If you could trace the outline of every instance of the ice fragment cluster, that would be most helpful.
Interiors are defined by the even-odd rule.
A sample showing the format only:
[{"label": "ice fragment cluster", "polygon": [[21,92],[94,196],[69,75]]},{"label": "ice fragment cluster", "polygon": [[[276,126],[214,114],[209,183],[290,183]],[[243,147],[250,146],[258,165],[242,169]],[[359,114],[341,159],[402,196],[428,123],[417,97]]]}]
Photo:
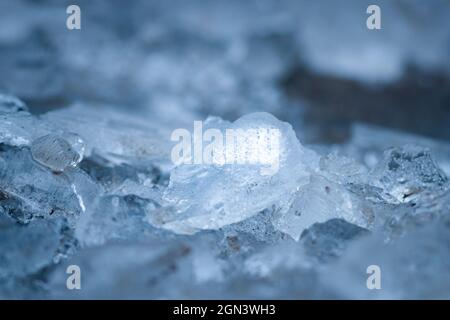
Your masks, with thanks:
[{"label": "ice fragment cluster", "polygon": [[[171,164],[169,157],[171,143],[163,128],[151,127],[149,132],[136,125],[143,122],[134,117],[106,111],[100,119],[77,111],[86,110],[86,106],[74,106],[35,117],[22,108],[11,108],[2,113],[0,155],[0,202],[2,249],[0,256],[0,293],[6,297],[109,297],[186,298],[211,297],[210,284],[214,283],[218,289],[213,295],[218,298],[322,297],[367,297],[358,289],[347,293],[343,283],[329,281],[320,267],[337,265],[344,278],[353,264],[363,267],[352,255],[373,251],[387,269],[398,273],[397,256],[399,251],[413,267],[422,261],[433,260],[429,252],[413,244],[425,241],[436,247],[439,259],[416,274],[423,279],[432,276],[433,270],[444,270],[448,261],[443,246],[449,237],[444,231],[429,237],[433,230],[445,230],[450,208],[448,180],[427,149],[411,145],[378,152],[376,162],[370,166],[358,160],[365,157],[357,145],[317,151],[301,144],[291,126],[267,113],[247,114],[232,123],[212,116],[205,121],[205,128],[238,129],[272,128],[280,131],[279,171],[272,175],[262,175],[258,165],[232,164]],[[89,272],[106,274],[102,281],[87,284],[82,294],[63,291],[66,263],[76,263]],[[413,293],[402,292],[409,275],[404,275],[404,284],[400,278],[388,285],[389,290],[383,297],[421,297],[431,290],[431,296],[444,297],[448,294],[446,283],[437,281],[428,286],[416,286]],[[120,279],[128,279],[132,273],[134,278],[124,288]],[[370,249],[354,249],[355,244],[370,245]],[[102,135],[92,129],[94,123],[101,128]]]},{"label": "ice fragment cluster", "polygon": [[[450,143],[358,123],[352,125],[348,143],[331,146],[305,145],[303,107],[288,100],[280,85],[293,74],[310,74],[304,85],[310,91],[308,80],[323,79],[333,93],[342,85],[361,86],[375,80],[377,85],[362,91],[371,94],[380,82],[397,84],[413,68],[438,73],[438,84],[443,83],[442,102],[448,94],[445,86],[449,71],[449,4],[444,0],[434,0],[426,9],[419,0],[407,4],[382,0],[383,20],[391,25],[390,32],[377,32],[368,37],[366,28],[356,28],[367,5],[355,0],[335,4],[329,1],[158,1],[136,0],[131,3],[79,0],[86,21],[90,21],[90,33],[62,33],[60,18],[49,1],[33,7],[28,1],[0,2],[0,90],[18,95],[0,94],[0,298],[154,298],[158,299],[253,298],[449,298],[450,288],[449,271]],[[260,167],[240,165],[173,165],[169,137],[175,128],[191,128],[193,120],[205,120],[205,128],[228,129],[274,128],[281,131],[279,170],[273,175],[261,176]],[[366,285],[368,264],[380,264],[384,290],[368,292]],[[82,290],[66,290],[67,267],[74,263],[82,269]],[[426,77],[419,87],[436,96]],[[318,90],[319,101],[336,99]],[[396,111],[386,122],[399,123]],[[319,114],[327,123],[335,121],[327,114]],[[324,15],[331,14],[335,19],[322,19]],[[12,19],[16,13],[24,19]]]}]

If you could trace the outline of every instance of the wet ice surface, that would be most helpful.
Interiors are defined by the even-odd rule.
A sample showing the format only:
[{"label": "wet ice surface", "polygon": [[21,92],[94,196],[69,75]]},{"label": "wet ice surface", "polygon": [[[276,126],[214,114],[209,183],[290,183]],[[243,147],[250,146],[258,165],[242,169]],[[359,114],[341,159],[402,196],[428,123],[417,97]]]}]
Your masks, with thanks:
[{"label": "wet ice surface", "polygon": [[[120,9],[105,16],[101,4],[89,10],[101,20],[89,37],[63,36],[52,28],[37,30],[0,18],[0,26],[8,24],[12,33],[0,32],[0,70],[10,77],[0,77],[0,88],[27,100],[27,104],[10,94],[0,94],[0,298],[305,298],[450,298],[450,194],[448,178],[450,171],[450,143],[363,124],[354,124],[348,142],[338,145],[313,146],[304,144],[301,113],[294,113],[277,82],[300,56],[315,72],[330,72],[369,82],[366,75],[375,73],[375,80],[395,81],[409,62],[425,68],[448,70],[448,43],[438,40],[447,37],[449,28],[442,28],[434,39],[424,29],[363,41],[357,48],[347,45],[356,38],[366,39],[366,34],[344,26],[346,37],[324,23],[322,8],[300,1],[277,7],[270,1],[259,1],[260,6],[230,0],[215,7],[194,4],[185,8],[183,1],[175,3],[180,10],[166,10],[161,1],[148,6],[157,13],[153,19],[143,19],[140,7],[131,7],[130,19]],[[275,128],[281,131],[279,171],[272,175],[261,175],[261,167],[241,165],[172,165],[170,135],[175,128],[192,128],[193,120],[203,120],[206,127],[224,129]],[[82,290],[66,290],[67,265],[79,265],[82,272]],[[368,290],[366,268],[374,263],[382,269],[382,290]],[[412,37],[435,54],[425,54],[414,45],[399,45],[399,39],[406,44]],[[383,68],[372,60],[374,46],[390,57],[382,59]],[[33,23],[55,19],[45,14],[29,14]],[[412,16],[427,17],[425,8],[412,6]],[[299,15],[314,25],[307,29],[296,26]],[[441,12],[433,23],[448,21],[446,10],[435,10]],[[123,18],[129,27],[111,31],[103,26],[122,25]],[[402,26],[412,25],[406,16],[397,22]],[[216,21],[205,29],[205,15]],[[345,15],[337,17],[338,25],[348,20]],[[96,46],[98,39],[106,38],[105,46]],[[334,3],[326,9],[335,12]],[[352,16],[357,5],[347,12]],[[84,96],[77,103],[73,97]]]}]

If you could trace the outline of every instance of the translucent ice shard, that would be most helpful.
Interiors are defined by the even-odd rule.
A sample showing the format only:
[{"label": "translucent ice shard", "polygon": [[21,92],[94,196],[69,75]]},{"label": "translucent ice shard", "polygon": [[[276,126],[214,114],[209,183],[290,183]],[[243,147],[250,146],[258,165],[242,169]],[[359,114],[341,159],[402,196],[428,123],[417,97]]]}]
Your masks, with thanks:
[{"label": "translucent ice shard", "polygon": [[76,104],[68,108],[47,113],[41,117],[47,123],[53,126],[55,131],[69,131],[82,136],[86,144],[85,151],[85,156],[88,157],[95,153],[110,161],[117,163],[143,161],[168,160],[168,141],[170,134],[164,131],[164,128],[142,118],[121,112],[116,111],[112,108],[97,106],[93,108],[89,106],[80,104]]},{"label": "translucent ice shard", "polygon": [[[64,136],[49,134],[34,140],[31,145],[31,153],[34,160],[56,172],[62,172],[68,167],[72,166],[73,167],[77,165],[82,159],[84,150],[84,143],[82,139],[75,134],[68,134]],[[63,138],[67,137],[67,139]]]},{"label": "translucent ice shard", "polygon": [[159,205],[154,201],[131,195],[123,196],[107,195],[95,199],[91,208],[81,215],[77,223],[75,235],[81,244],[86,245],[100,245],[111,239],[119,240],[130,239],[140,239],[151,234],[156,236],[159,232],[145,221],[147,213]]},{"label": "translucent ice shard", "polygon": [[301,187],[293,197],[288,207],[281,208],[274,218],[273,222],[276,228],[298,240],[302,234],[303,230],[318,222],[325,222],[332,218],[339,218],[363,227],[368,227],[371,223],[373,219],[372,213],[366,210],[361,200],[343,186],[337,183],[331,181],[320,175],[313,175],[307,185]]},{"label": "translucent ice shard", "polygon": [[[238,222],[255,215],[266,208],[277,207],[284,207],[299,187],[308,183],[312,172],[318,168],[318,156],[312,151],[305,148],[299,143],[291,126],[266,113],[254,113],[243,117],[232,123],[210,119],[204,126],[209,128],[250,130],[263,129],[276,129],[280,131],[279,150],[279,162],[278,171],[272,175],[261,175],[261,165],[242,165],[238,164],[212,165],[205,164],[195,165],[183,164],[178,166],[171,172],[170,183],[164,195],[164,199],[170,208],[153,219],[153,223],[178,233],[190,234],[203,229],[216,229],[226,225]],[[245,153],[244,147],[240,146],[239,152]]]},{"label": "translucent ice shard", "polygon": [[349,183],[367,183],[367,178],[368,170],[361,164],[354,160],[354,159],[338,155],[335,151],[321,158],[320,163],[320,168],[329,179],[336,182]]}]

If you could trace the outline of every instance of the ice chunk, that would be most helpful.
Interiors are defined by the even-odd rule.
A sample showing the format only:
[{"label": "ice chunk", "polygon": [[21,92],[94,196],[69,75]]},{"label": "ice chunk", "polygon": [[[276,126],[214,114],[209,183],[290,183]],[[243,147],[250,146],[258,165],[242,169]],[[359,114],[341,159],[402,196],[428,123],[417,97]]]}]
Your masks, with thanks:
[{"label": "ice chunk", "polygon": [[[203,229],[215,229],[244,220],[267,208],[285,206],[299,187],[308,183],[311,173],[318,168],[318,156],[312,151],[305,148],[299,143],[291,126],[266,113],[254,113],[243,117],[232,123],[224,122],[208,122],[207,127],[223,129],[276,129],[280,131],[279,150],[279,170],[273,175],[262,175],[259,166],[233,164],[217,165],[195,165],[183,164],[178,166],[171,172],[170,183],[163,197],[167,206],[173,208],[160,215],[160,219],[155,219],[154,223],[178,233],[191,234]],[[239,151],[245,153],[241,148]]]},{"label": "ice chunk", "polygon": [[78,162],[81,162],[84,156],[85,150],[85,143],[81,136],[75,133],[71,132],[63,132],[61,135],[62,138],[68,142],[72,150],[79,154],[79,158]]},{"label": "ice chunk", "polygon": [[33,141],[31,147],[31,153],[34,160],[56,172],[62,172],[69,166],[75,167],[82,159],[84,151],[84,142],[77,134],[67,134],[63,136],[52,134],[48,134]]},{"label": "ice chunk", "polygon": [[85,156],[88,157],[94,153],[110,161],[116,163],[145,161],[148,162],[159,160],[169,160],[169,140],[170,134],[164,128],[142,118],[113,110],[115,109],[99,106],[93,108],[86,105],[77,104],[67,108],[51,112],[41,116],[43,120],[53,126],[54,131],[69,131],[81,135],[84,139],[86,145],[85,152]]},{"label": "ice chunk", "polygon": [[367,178],[368,170],[362,164],[358,163],[355,159],[339,155],[337,152],[333,152],[325,156],[320,159],[320,168],[322,172],[324,172],[329,179],[336,182],[349,183],[367,183]]},{"label": "ice chunk", "polygon": [[290,235],[298,241],[304,229],[309,227],[318,222],[324,222],[332,218],[340,218],[363,227],[368,227],[372,223],[373,217],[371,212],[365,210],[361,199],[357,197],[343,186],[331,181],[320,175],[313,175],[307,185],[301,187],[297,193],[292,197],[292,201],[288,208],[282,208],[275,216],[273,222],[275,227],[279,230]]},{"label": "ice chunk", "polygon": [[372,174],[372,180],[400,202],[408,202],[415,198],[419,194],[425,190],[434,188],[439,189],[443,187],[447,182],[447,178],[440,168],[437,166],[428,151],[420,147],[410,145],[403,148],[393,148],[385,152],[384,159],[377,165]]},{"label": "ice chunk", "polygon": [[106,195],[95,199],[90,209],[85,212],[78,220],[75,234],[80,243],[84,245],[100,245],[111,239],[119,240],[134,239],[140,239],[152,235],[154,236],[158,235],[159,230],[157,230],[146,222],[146,215],[160,205],[151,199],[145,199],[132,195],[121,196],[111,195]]},{"label": "ice chunk", "polygon": [[305,249],[305,253],[310,256],[314,257],[321,262],[328,262],[333,260],[340,256],[351,242],[356,240],[365,235],[369,234],[368,230],[357,226],[340,219],[331,219],[324,223],[317,223],[308,229],[304,231],[301,237],[301,241]]},{"label": "ice chunk", "polygon": [[28,148],[20,148],[0,145],[0,204],[5,213],[24,223],[36,217],[46,217],[62,215],[72,220],[78,216],[92,201],[101,192],[101,188],[93,183],[87,174],[76,168],[71,168],[60,174],[56,174],[34,161]]}]

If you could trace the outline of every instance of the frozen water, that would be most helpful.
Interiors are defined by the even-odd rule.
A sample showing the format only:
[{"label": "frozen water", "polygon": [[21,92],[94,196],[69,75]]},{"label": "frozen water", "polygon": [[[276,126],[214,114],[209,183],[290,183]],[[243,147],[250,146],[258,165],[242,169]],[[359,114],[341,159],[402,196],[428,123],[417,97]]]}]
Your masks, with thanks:
[{"label": "frozen water", "polygon": [[249,218],[266,209],[274,207],[284,208],[301,185],[307,184],[311,175],[318,167],[318,156],[312,151],[307,149],[300,145],[290,125],[280,121],[267,113],[255,113],[243,117],[232,123],[225,122],[215,123],[215,118],[206,123],[205,129],[209,127],[216,128],[219,124],[221,129],[280,129],[279,156],[279,170],[273,175],[261,175],[261,166],[241,165],[197,165],[181,164],[172,170],[169,185],[164,194],[163,199],[169,208],[167,213],[164,213],[162,219],[155,218],[152,222],[167,229],[180,233],[191,234],[200,230],[215,229]]},{"label": "frozen water", "polygon": [[[274,211],[272,221],[275,228],[298,240],[304,229],[317,222],[324,222],[331,218],[341,218],[367,228],[374,220],[362,207],[362,201],[347,190],[343,184],[358,182],[362,183],[367,175],[367,170],[350,159],[333,155],[324,158],[319,161],[319,156],[299,143],[290,126],[266,114],[249,114],[232,124],[214,119],[209,120],[208,125],[214,128],[214,122],[222,128],[229,128],[246,130],[252,128],[278,128],[281,134],[279,171],[271,176],[264,176],[258,169],[243,165],[199,165],[181,164],[172,171],[169,185],[163,197],[169,208],[153,215],[151,221],[155,224],[176,232],[189,234],[203,229],[215,229],[244,220],[268,209]],[[274,192],[274,187],[280,190]]]},{"label": "frozen water", "polygon": [[[374,260],[389,272],[398,272],[399,259],[405,259],[413,268],[397,280],[388,277],[387,292],[380,297],[443,297],[447,295],[446,284],[433,280],[430,286],[416,286],[408,293],[402,289],[414,274],[424,278],[431,277],[431,270],[445,270],[446,264],[444,242],[450,204],[447,178],[426,149],[412,146],[390,149],[371,168],[341,153],[359,150],[346,147],[321,155],[300,144],[290,125],[266,113],[249,114],[232,123],[218,118],[208,118],[203,128],[236,129],[275,128],[281,131],[279,169],[274,175],[262,175],[260,165],[206,164],[167,166],[170,143],[159,139],[163,134],[159,127],[153,125],[149,131],[139,129],[143,122],[135,117],[106,112],[102,118],[90,117],[87,107],[74,106],[38,117],[15,108],[2,115],[6,121],[0,126],[3,138],[0,150],[0,211],[2,235],[0,294],[6,297],[107,298],[131,297],[142,298],[225,298],[260,298],[301,297],[306,298],[369,297],[355,282],[347,292],[340,280],[328,281],[327,266],[338,266],[338,278],[347,279],[349,269],[365,267],[359,263],[372,261],[367,252],[375,252]],[[65,265],[76,263],[91,276],[80,293],[65,291]],[[438,253],[436,262],[425,263],[428,244]],[[103,129],[103,135],[90,128],[94,122]],[[129,127],[132,140],[125,138],[124,133]],[[24,247],[35,251],[29,259]],[[216,289],[213,295],[209,289],[213,283]],[[126,288],[120,279],[128,279]],[[425,264],[423,271],[416,264]]]},{"label": "frozen water", "polygon": [[[204,128],[236,129],[275,128],[281,131],[279,169],[274,175],[262,175],[260,166],[221,164],[181,164],[173,168],[164,166],[167,156],[156,153],[154,147],[169,150],[169,143],[155,140],[163,133],[155,126],[150,142],[144,138],[149,134],[135,128],[136,144],[129,145],[117,128],[141,122],[130,116],[122,118],[116,113],[107,114],[101,119],[88,117],[85,107],[74,107],[37,117],[15,107],[11,109],[3,114],[10,124],[2,127],[4,139],[0,151],[0,209],[5,249],[1,258],[2,294],[11,297],[11,290],[27,279],[44,279],[46,286],[26,286],[16,296],[80,298],[92,297],[183,298],[211,297],[209,287],[213,283],[217,286],[216,297],[247,297],[262,298],[285,297],[366,297],[355,283],[353,291],[345,291],[341,282],[333,281],[325,284],[327,277],[316,266],[337,265],[345,280],[350,265],[356,263],[352,255],[360,255],[353,245],[373,242],[376,252],[386,252],[375,259],[389,270],[397,270],[396,262],[390,262],[404,244],[403,236],[414,244],[414,234],[421,234],[421,228],[444,223],[450,207],[447,179],[426,149],[412,146],[387,150],[372,168],[338,152],[319,154],[301,145],[290,125],[266,113],[249,114],[232,123],[218,118],[208,118]],[[78,263],[101,282],[89,282],[81,293],[72,295],[60,287],[65,278],[64,265],[68,263]],[[410,295],[400,291],[409,275],[403,280],[389,280],[389,291],[381,297],[422,297],[428,288],[418,286]],[[446,285],[433,281],[433,296],[446,297]],[[445,259],[418,272],[419,277],[428,277],[428,270],[445,268]],[[99,135],[87,129],[96,121],[110,135]],[[135,269],[133,280],[119,290],[120,279],[128,276]],[[30,247],[35,253],[28,261],[19,245],[23,248]],[[31,122],[35,127],[18,129],[23,120]],[[31,139],[37,131],[41,133],[36,139]],[[75,110],[85,110],[82,117]],[[247,282],[245,290],[238,284]],[[429,245],[436,245],[431,236]],[[268,284],[272,290],[263,290]],[[438,252],[445,251],[438,245]]]},{"label": "frozen water", "polygon": [[66,168],[70,166],[74,167],[82,160],[84,147],[81,138],[74,136],[69,136],[74,138],[73,145],[61,136],[51,134],[35,139],[31,145],[31,153],[34,160],[56,172],[63,172]]},{"label": "frozen water", "polygon": [[54,215],[63,215],[70,218],[74,218],[85,209],[84,204],[88,205],[95,195],[100,192],[100,188],[94,184],[84,172],[76,169],[69,170],[63,174],[55,174],[51,171],[35,162],[32,157],[29,149],[5,146],[0,147],[0,190],[2,194],[2,207],[5,213],[21,221],[28,221],[36,217],[48,217]]},{"label": "frozen water", "polygon": [[405,146],[404,148],[387,150],[382,161],[378,164],[373,173],[375,183],[379,182],[379,186],[381,187],[400,202],[407,202],[412,200],[426,190],[433,189],[441,189],[447,184],[447,178],[441,169],[436,165],[428,151],[416,146]]},{"label": "frozen water", "polygon": [[[136,0],[129,4],[79,0],[90,33],[62,32],[63,16],[54,1],[44,1],[38,6],[19,0],[11,4],[0,3],[0,89],[20,97],[0,93],[0,298],[219,298],[449,298],[448,257],[450,143],[364,124],[353,124],[350,140],[344,145],[314,147],[300,144],[306,141],[302,106],[288,100],[280,85],[297,67],[309,74],[330,79],[330,86],[348,83],[364,86],[372,81],[374,92],[405,75],[410,67],[437,75],[445,103],[449,71],[449,4],[444,0],[430,0],[433,5],[425,6],[418,0],[407,3],[381,1],[384,31],[370,32],[364,27],[366,4],[353,0],[338,4],[327,1],[252,0],[204,1],[158,1]],[[282,134],[279,170],[273,175],[261,175],[261,166],[237,165],[172,165],[170,136],[175,128],[190,128],[194,120],[206,119],[205,128],[231,129],[278,128]],[[74,263],[82,267],[82,290],[66,290],[66,266]],[[378,264],[382,269],[382,291],[366,290],[367,265]],[[429,88],[429,78],[419,78],[421,86]],[[318,90],[321,99],[337,102]],[[411,121],[406,116],[388,122]]]},{"label": "frozen water", "polygon": [[160,205],[150,199],[144,199],[131,194],[125,196],[107,195],[97,198],[89,210],[82,215],[78,221],[75,234],[80,243],[84,245],[99,245],[104,243],[108,240],[117,239],[138,239],[156,235],[160,231],[153,228],[146,221],[146,215]]},{"label": "frozen water", "polygon": [[222,228],[227,240],[232,247],[237,247],[241,246],[240,242],[247,240],[255,245],[256,242],[271,243],[276,243],[285,240],[290,237],[276,229],[272,223],[273,216],[275,212],[272,207],[271,209],[267,209],[250,218],[234,224],[228,225]]},{"label": "frozen water", "polygon": [[[277,129],[281,132],[278,170],[271,175],[262,175],[261,164],[180,164],[174,167],[170,162],[170,131],[166,125],[147,124],[146,118],[104,109],[101,117],[85,105],[76,105],[39,116],[30,114],[23,103],[13,97],[4,95],[0,118],[0,214],[2,233],[2,250],[0,256],[0,296],[9,297],[104,298],[108,297],[165,298],[239,298],[267,298],[294,297],[313,298],[370,297],[355,283],[334,281],[328,281],[327,266],[337,265],[338,274],[347,280],[349,269],[364,267],[359,264],[371,260],[360,252],[376,251],[375,261],[389,272],[398,273],[399,260],[408,262],[412,269],[396,280],[388,276],[387,291],[379,297],[447,297],[446,283],[433,280],[429,286],[416,285],[410,293],[402,290],[413,275],[423,278],[433,277],[431,271],[447,268],[443,241],[450,208],[448,178],[438,166],[447,160],[445,151],[440,153],[438,163],[432,157],[442,144],[428,142],[429,149],[400,143],[382,154],[385,137],[374,134],[366,149],[355,138],[346,146],[320,149],[320,154],[300,144],[291,126],[267,113],[252,113],[232,122],[211,116],[204,123],[204,129]],[[99,281],[86,283],[82,293],[70,293],[62,289],[66,275],[64,267],[68,263],[77,263]],[[437,252],[437,262],[426,264],[427,245]],[[367,162],[367,151],[376,154],[375,162]],[[248,150],[238,148],[238,153],[247,154]],[[131,278],[126,287],[120,281]],[[210,288],[213,283],[216,289],[212,296]],[[418,264],[426,266],[422,271]]]},{"label": "frozen water", "polygon": [[332,152],[322,157],[320,161],[320,168],[329,179],[337,183],[342,182],[356,184],[364,184],[368,182],[367,176],[368,172],[367,168],[352,158],[340,155],[336,152]]},{"label": "frozen water", "polygon": [[123,112],[119,112],[103,106],[89,106],[77,104],[68,108],[47,113],[41,117],[46,123],[50,123],[54,130],[65,132],[70,132],[78,134],[85,142],[85,155],[89,156],[94,153],[116,164],[131,162],[135,163],[142,162],[169,161],[169,150],[167,142],[170,136],[168,128],[157,125],[147,117],[132,116]]},{"label": "frozen water", "polygon": [[303,231],[303,230],[318,222],[324,222],[333,218],[340,218],[364,227],[368,227],[371,225],[373,218],[369,212],[364,210],[361,204],[362,200],[356,197],[341,185],[333,182],[319,175],[311,176],[310,182],[306,185],[301,187],[294,197],[287,210],[282,210],[276,215],[273,223],[276,228],[288,234],[298,241]]}]

